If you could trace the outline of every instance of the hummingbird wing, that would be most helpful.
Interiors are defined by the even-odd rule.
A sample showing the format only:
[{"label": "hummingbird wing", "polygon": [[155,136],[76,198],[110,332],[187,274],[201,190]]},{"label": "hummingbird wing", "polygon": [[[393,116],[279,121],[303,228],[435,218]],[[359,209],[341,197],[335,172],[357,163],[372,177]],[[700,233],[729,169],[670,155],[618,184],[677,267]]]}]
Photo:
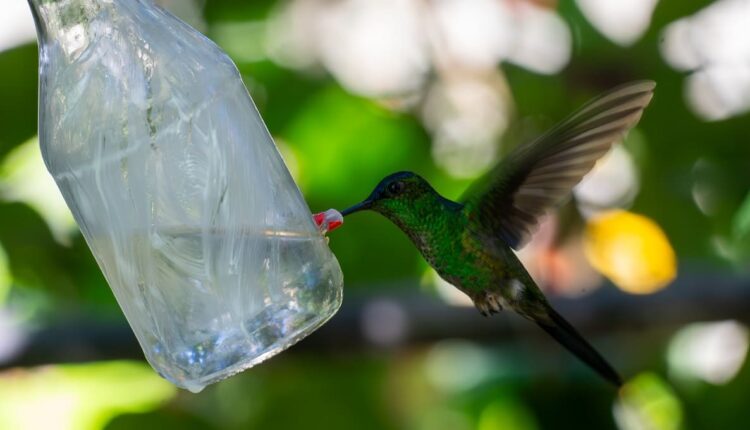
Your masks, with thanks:
[{"label": "hummingbird wing", "polygon": [[514,150],[470,190],[465,203],[471,217],[479,221],[482,236],[490,240],[500,237],[506,245],[518,250],[527,242],[537,225],[539,217],[562,202],[575,186],[625,133],[637,123],[652,97],[655,85],[654,81],[636,81],[615,88],[590,101],[576,112],[537,139]]}]

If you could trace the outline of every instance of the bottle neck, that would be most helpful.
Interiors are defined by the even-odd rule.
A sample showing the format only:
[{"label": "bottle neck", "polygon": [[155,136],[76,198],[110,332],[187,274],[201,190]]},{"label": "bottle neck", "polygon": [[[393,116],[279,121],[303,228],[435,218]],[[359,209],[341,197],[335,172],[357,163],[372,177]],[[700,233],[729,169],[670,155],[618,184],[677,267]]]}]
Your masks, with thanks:
[{"label": "bottle neck", "polygon": [[27,0],[32,11],[40,41],[56,37],[62,32],[79,25],[84,25],[93,20],[100,11],[102,3],[112,1],[110,0]]}]

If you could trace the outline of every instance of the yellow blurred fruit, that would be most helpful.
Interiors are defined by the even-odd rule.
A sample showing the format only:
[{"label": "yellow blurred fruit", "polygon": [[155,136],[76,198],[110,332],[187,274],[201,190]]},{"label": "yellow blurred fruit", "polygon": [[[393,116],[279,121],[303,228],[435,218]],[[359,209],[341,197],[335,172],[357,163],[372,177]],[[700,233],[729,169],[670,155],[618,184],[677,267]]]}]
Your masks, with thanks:
[{"label": "yellow blurred fruit", "polygon": [[624,291],[635,294],[649,294],[663,289],[676,277],[677,265],[675,253],[666,235],[656,223],[647,217],[620,210],[616,210],[602,214],[589,220],[585,231],[585,249],[587,257],[593,266]]}]

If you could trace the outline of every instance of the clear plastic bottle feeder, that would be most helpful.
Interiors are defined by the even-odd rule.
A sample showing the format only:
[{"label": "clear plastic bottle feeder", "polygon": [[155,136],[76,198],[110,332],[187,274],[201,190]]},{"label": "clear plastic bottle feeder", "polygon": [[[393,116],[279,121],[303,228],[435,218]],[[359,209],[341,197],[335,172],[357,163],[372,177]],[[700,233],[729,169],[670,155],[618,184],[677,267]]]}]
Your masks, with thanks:
[{"label": "clear plastic bottle feeder", "polygon": [[39,134],[44,159],[153,368],[176,385],[193,391],[255,365],[292,345],[329,319],[340,306],[343,274],[282,160],[232,61],[210,40],[148,0],[29,0],[37,23],[40,52]]}]

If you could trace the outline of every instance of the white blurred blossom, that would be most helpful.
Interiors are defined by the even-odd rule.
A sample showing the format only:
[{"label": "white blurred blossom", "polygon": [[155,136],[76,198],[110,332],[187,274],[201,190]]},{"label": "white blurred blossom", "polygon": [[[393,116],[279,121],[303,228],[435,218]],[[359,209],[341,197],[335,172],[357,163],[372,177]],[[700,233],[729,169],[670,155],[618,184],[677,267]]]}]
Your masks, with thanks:
[{"label": "white blurred blossom", "polygon": [[306,70],[325,70],[351,92],[372,98],[392,100],[386,105],[395,108],[413,107],[419,111],[433,139],[433,155],[436,162],[450,174],[460,177],[476,177],[497,161],[499,139],[506,130],[513,104],[499,64],[509,62],[541,74],[555,74],[569,63],[572,41],[569,28],[554,10],[530,1],[506,0],[341,0],[333,2],[324,0],[292,0],[277,8],[268,24],[267,50],[270,57],[280,65]]},{"label": "white blurred blossom", "polygon": [[536,6],[530,2],[520,2],[515,9],[515,19],[516,25],[514,31],[515,36],[513,46],[507,59],[511,62],[534,72],[542,74],[553,74],[559,72],[569,63],[572,46],[572,38],[569,28],[562,18],[552,10]]},{"label": "white blurred blossom", "polygon": [[750,24],[750,0],[719,0],[691,16],[674,22],[665,29],[661,51],[664,58],[675,70],[695,72],[686,78],[685,91],[687,100],[694,113],[707,120],[722,120],[750,110]]},{"label": "white blurred blossom", "polygon": [[617,208],[627,208],[633,201],[639,192],[639,177],[635,163],[627,149],[622,144],[615,144],[608,154],[597,162],[595,166],[574,189],[574,195],[578,201],[579,207],[583,215],[589,218],[605,211]]},{"label": "white blurred blossom", "polygon": [[713,384],[722,385],[733,379],[741,369],[746,359],[748,348],[748,329],[742,324],[736,321],[729,320],[717,322],[691,324],[680,330],[674,337],[670,343],[668,355],[670,370],[675,376],[683,378],[697,378]]},{"label": "white blurred blossom", "polygon": [[498,154],[498,138],[507,128],[508,107],[502,88],[498,88],[498,83],[490,78],[485,80],[477,79],[453,79],[436,82],[428,92],[422,113],[424,123],[433,136],[433,156],[437,164],[453,175],[459,177],[472,177],[489,168],[496,162]]},{"label": "white blurred blossom", "polygon": [[19,1],[13,0],[3,2],[2,9],[0,13],[0,52],[23,44],[35,42],[36,38],[36,32],[29,6],[26,1]]},{"label": "white blurred blossom", "polygon": [[627,46],[631,45],[641,38],[648,28],[658,0],[576,0],[577,3],[583,14],[597,30],[610,40],[622,46]]},{"label": "white blurred blossom", "polygon": [[508,57],[513,48],[515,26],[514,21],[514,13],[508,2],[493,0],[438,0],[433,3],[432,15],[435,25],[432,37],[438,49],[444,49],[451,58],[460,65],[475,68],[493,68],[502,60]]}]

